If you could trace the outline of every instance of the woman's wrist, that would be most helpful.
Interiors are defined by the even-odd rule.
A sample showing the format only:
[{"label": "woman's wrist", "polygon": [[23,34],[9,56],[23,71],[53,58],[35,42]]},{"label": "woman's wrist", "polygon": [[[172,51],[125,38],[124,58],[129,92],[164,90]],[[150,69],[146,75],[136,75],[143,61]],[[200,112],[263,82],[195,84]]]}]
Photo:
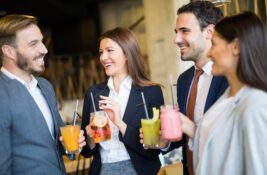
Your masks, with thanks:
[{"label": "woman's wrist", "polygon": [[194,137],[196,127],[194,122],[192,121],[187,117],[185,117],[185,118],[182,129],[184,133],[188,136],[192,138]]},{"label": "woman's wrist", "polygon": [[94,149],[96,145],[93,139],[94,138],[92,138],[89,136],[87,136],[87,140],[88,146],[91,148],[89,149]]}]

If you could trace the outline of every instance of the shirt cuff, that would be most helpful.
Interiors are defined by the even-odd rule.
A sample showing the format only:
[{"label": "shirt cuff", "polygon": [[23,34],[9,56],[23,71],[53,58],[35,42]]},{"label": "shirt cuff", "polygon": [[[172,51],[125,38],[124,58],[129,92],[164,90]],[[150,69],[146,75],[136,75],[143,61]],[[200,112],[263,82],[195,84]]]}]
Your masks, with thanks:
[{"label": "shirt cuff", "polygon": [[160,149],[160,150],[164,152],[168,151],[168,150],[170,147],[171,142],[170,142],[167,147]]}]

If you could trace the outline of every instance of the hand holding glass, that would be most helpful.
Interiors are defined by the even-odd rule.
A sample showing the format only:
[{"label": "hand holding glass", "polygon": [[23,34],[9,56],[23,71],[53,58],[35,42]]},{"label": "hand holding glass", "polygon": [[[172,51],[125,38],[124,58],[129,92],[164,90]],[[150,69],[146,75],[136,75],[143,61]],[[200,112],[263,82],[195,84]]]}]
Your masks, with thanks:
[{"label": "hand holding glass", "polygon": [[95,143],[97,143],[105,141],[110,139],[111,137],[110,127],[109,125],[108,118],[105,113],[104,111],[98,111],[91,113],[91,118],[92,125],[91,123],[91,128],[93,131],[93,138]]},{"label": "hand holding glass", "polygon": [[144,148],[159,148],[159,143],[158,145],[159,137],[160,122],[159,117],[159,111],[155,108],[153,108],[153,118],[151,119],[141,119],[141,123],[143,135],[143,144]]},{"label": "hand holding glass", "polygon": [[167,105],[165,106],[161,106],[160,112],[161,112],[160,116],[161,124],[161,133],[163,138],[169,141],[177,141],[181,140],[182,136],[181,121],[179,110],[180,109],[176,106],[171,105]]},{"label": "hand holding glass", "polygon": [[61,132],[64,144],[67,152],[70,153],[77,153],[79,150],[79,145],[78,141],[80,132],[80,126],[76,125],[65,125],[67,126],[60,127]]}]

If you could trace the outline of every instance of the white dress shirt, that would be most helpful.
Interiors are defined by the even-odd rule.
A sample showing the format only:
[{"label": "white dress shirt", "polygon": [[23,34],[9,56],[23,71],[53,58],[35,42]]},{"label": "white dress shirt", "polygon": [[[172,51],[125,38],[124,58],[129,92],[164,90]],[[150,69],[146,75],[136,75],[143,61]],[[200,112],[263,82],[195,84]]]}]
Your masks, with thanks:
[{"label": "white dress shirt", "polygon": [[[107,141],[103,142],[100,143],[101,147],[100,148],[100,152],[102,163],[109,163],[127,160],[130,160],[130,157],[124,145],[119,139],[119,130],[110,120],[109,123],[111,131],[111,139]],[[128,101],[132,85],[132,80],[130,76],[128,76],[120,85],[119,89],[119,93],[116,93],[114,89],[112,77],[110,77],[107,84],[110,90],[109,97],[120,105],[121,118],[123,117]]]},{"label": "white dress shirt", "polygon": [[1,71],[8,77],[11,79],[15,79],[24,85],[33,98],[35,102],[39,108],[47,124],[49,130],[51,134],[52,138],[54,138],[54,131],[52,115],[48,105],[41,91],[37,85],[38,83],[36,79],[35,79],[33,75],[32,78],[31,82],[27,83],[23,80],[10,72],[3,67],[1,67]]},{"label": "white dress shirt", "polygon": [[[210,61],[202,68],[203,72],[200,76],[197,88],[197,93],[195,105],[194,112],[194,121],[196,124],[200,121],[204,114],[204,110],[209,90],[213,76],[211,73],[212,69],[212,65],[213,63],[214,62]],[[190,90],[191,92],[191,87],[193,82],[193,78],[192,80]],[[190,94],[189,92],[187,100],[188,99]]]}]

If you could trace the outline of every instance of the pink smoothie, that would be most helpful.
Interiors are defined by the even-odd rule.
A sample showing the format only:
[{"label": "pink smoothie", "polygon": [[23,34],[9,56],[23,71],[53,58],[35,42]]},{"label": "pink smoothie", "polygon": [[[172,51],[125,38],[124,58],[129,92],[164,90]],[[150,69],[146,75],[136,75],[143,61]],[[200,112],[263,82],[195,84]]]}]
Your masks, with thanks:
[{"label": "pink smoothie", "polygon": [[174,107],[170,105],[165,105],[167,106],[161,106],[160,115],[161,129],[162,137],[170,141],[177,141],[181,139],[182,137],[181,123],[179,111],[178,107]]}]

